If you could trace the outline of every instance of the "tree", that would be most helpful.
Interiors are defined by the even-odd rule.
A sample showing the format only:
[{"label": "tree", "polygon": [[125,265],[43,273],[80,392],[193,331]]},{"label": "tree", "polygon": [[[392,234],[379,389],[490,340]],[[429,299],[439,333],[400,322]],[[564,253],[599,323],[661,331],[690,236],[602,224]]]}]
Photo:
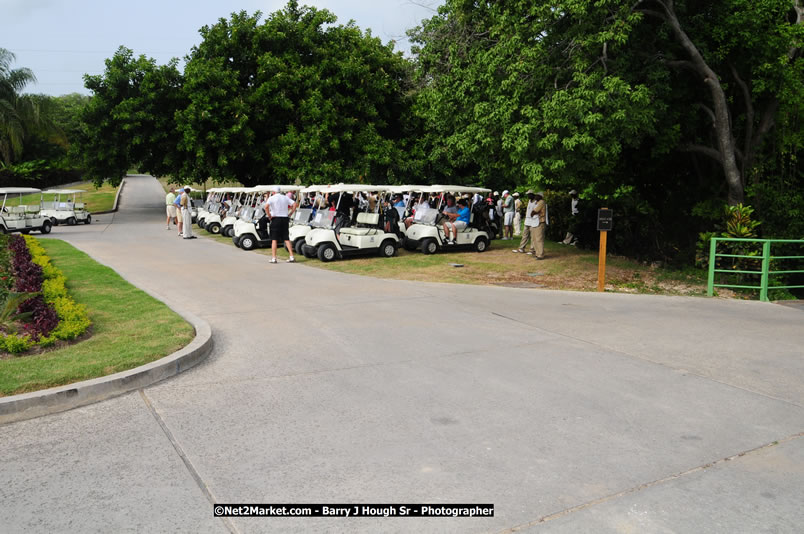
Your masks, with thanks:
[{"label": "tree", "polygon": [[[432,135],[424,138],[429,162],[447,162],[447,171],[476,172],[484,180],[495,180],[495,175],[522,176],[531,184],[585,184],[603,194],[631,184],[638,186],[639,177],[628,177],[628,156],[639,158],[646,150],[655,162],[675,157],[672,152],[693,152],[711,157],[727,187],[728,202],[742,201],[746,179],[761,157],[765,139],[780,119],[794,122],[802,115],[801,0],[728,0],[721,2],[694,2],[690,0],[614,0],[595,2],[589,0],[480,2],[468,0],[448,0],[436,15],[410,34],[416,44],[420,97],[417,108]],[[690,160],[698,175],[709,174],[697,160]]]},{"label": "tree", "polygon": [[11,69],[11,65],[15,59],[15,55],[7,50],[0,48],[0,163],[8,166],[21,157],[27,140],[38,134],[53,135],[59,137],[60,133],[50,118],[50,98],[42,95],[25,95],[21,92],[36,79],[32,71],[26,68]]},{"label": "tree", "polygon": [[401,55],[352,24],[335,25],[337,19],[330,11],[300,6],[291,0],[283,10],[273,13],[261,24],[261,14],[234,13],[231,18],[201,29],[202,41],[190,54],[185,71],[188,106],[177,114],[183,149],[191,154],[194,175],[224,180],[235,179],[247,184],[301,181],[311,183],[361,180],[384,182],[407,168],[403,119],[408,106],[405,95],[409,66]]},{"label": "tree", "polygon": [[180,175],[186,155],[178,148],[179,137],[173,115],[186,104],[182,92],[183,79],[177,68],[178,61],[174,59],[166,65],[158,66],[155,61],[142,55],[136,59],[132,50],[122,47],[107,62],[103,75],[85,76],[85,86],[93,92],[93,96],[83,109],[81,117],[83,126],[79,139],[79,149],[87,175],[99,185],[105,180],[117,185],[132,165],[159,176],[169,174]]}]

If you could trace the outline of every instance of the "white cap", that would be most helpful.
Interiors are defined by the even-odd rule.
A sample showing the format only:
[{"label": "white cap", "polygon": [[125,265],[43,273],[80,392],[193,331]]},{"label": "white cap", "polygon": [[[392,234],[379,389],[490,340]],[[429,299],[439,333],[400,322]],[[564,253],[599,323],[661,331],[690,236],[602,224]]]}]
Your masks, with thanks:
[{"label": "white cap", "polygon": [[502,193],[503,196],[507,195],[509,192],[508,190],[504,190]]},{"label": "white cap", "polygon": [[275,193],[279,193],[281,189],[280,186],[276,185],[272,188],[272,191]]}]

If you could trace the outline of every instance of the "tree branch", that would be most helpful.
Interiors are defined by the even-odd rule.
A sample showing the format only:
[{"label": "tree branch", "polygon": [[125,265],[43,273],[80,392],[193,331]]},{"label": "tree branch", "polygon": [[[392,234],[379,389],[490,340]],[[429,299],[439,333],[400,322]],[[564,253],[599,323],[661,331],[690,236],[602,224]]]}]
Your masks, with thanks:
[{"label": "tree branch", "polygon": [[688,144],[680,147],[682,151],[699,153],[707,156],[722,164],[722,158],[720,152],[710,147],[704,146],[702,145]]}]

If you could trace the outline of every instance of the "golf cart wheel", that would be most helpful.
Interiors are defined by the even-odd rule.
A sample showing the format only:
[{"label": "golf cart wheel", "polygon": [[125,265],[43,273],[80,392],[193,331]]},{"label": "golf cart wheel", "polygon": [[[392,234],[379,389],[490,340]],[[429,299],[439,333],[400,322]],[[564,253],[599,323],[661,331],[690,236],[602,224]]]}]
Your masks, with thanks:
[{"label": "golf cart wheel", "polygon": [[381,244],[380,251],[379,251],[381,256],[386,258],[394,256],[396,252],[396,246],[393,241],[389,239],[385,241]]},{"label": "golf cart wheel", "polygon": [[297,238],[293,245],[293,248],[296,254],[299,254],[304,255],[303,249],[305,242],[306,241],[302,238]]},{"label": "golf cart wheel", "polygon": [[46,219],[43,223],[40,229],[40,233],[43,234],[48,234],[50,233],[52,229],[52,225],[50,221],[51,220]]},{"label": "golf cart wheel", "polygon": [[222,236],[227,237],[232,237],[234,231],[232,226],[227,226],[223,228],[222,227],[221,234]]},{"label": "golf cart wheel", "polygon": [[76,225],[76,221],[75,217],[69,217],[66,221],[66,222],[68,226],[72,226]]},{"label": "golf cart wheel", "polygon": [[84,221],[87,225],[91,224],[92,219],[91,215],[88,214],[86,220]]},{"label": "golf cart wheel", "polygon": [[257,240],[253,235],[249,234],[244,234],[246,235],[241,236],[240,243],[240,248],[250,251],[257,247]]},{"label": "golf cart wheel", "polygon": [[58,226],[59,222],[55,217],[51,217],[51,220],[52,226]]},{"label": "golf cart wheel", "polygon": [[429,238],[424,240],[422,244],[422,250],[424,254],[435,254],[438,250],[438,245],[435,239]]},{"label": "golf cart wheel", "polygon": [[233,236],[232,239],[233,243],[236,247],[240,248],[240,236]]},{"label": "golf cart wheel", "polygon": [[489,245],[489,243],[487,239],[483,237],[480,237],[475,241],[474,246],[474,250],[477,252],[483,252],[487,250]]},{"label": "golf cart wheel", "polygon": [[405,238],[403,242],[403,245],[406,251],[413,251],[417,249],[417,244],[409,239]]},{"label": "golf cart wheel", "polygon": [[221,227],[219,223],[214,223],[209,224],[208,227],[207,226],[206,231],[215,235],[220,234],[221,230]]},{"label": "golf cart wheel", "polygon": [[319,246],[317,254],[319,260],[323,262],[328,262],[332,261],[336,259],[337,253],[334,246],[331,244],[327,243]]}]

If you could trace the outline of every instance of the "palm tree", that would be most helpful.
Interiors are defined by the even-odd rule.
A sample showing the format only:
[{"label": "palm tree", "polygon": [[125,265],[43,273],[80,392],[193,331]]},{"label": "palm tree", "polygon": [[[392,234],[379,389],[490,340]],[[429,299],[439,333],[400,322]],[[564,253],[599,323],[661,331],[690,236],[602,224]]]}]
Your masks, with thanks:
[{"label": "palm tree", "polygon": [[37,81],[33,73],[29,68],[12,69],[11,65],[16,59],[15,55],[6,49],[0,48],[0,165],[9,165],[22,154],[25,138],[35,133],[53,133],[54,126],[48,118],[49,99],[41,95],[22,95],[21,92],[29,83]]}]

